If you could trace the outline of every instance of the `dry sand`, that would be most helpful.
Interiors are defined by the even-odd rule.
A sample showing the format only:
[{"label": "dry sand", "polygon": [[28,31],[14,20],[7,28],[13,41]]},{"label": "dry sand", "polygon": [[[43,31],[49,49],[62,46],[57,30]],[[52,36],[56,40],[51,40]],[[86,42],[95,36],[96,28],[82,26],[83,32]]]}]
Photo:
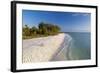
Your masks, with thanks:
[{"label": "dry sand", "polygon": [[22,58],[22,62],[25,63],[41,62],[45,62],[50,61],[53,56],[57,51],[63,42],[64,40],[65,35],[66,34],[62,33],[54,36],[43,37],[30,39],[24,40],[23,41],[23,53],[21,54],[23,54]]}]

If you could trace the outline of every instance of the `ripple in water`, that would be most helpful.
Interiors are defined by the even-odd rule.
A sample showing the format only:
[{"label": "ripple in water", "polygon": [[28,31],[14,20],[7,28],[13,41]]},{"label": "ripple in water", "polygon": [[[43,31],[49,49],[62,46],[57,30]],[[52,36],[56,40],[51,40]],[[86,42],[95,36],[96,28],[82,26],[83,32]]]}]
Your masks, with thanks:
[{"label": "ripple in water", "polygon": [[91,52],[90,54],[91,50],[91,43],[90,45],[91,42],[90,37],[91,39],[90,34],[91,33],[85,33],[81,32],[83,33],[77,32],[78,33],[74,32],[74,34],[72,31],[71,33],[67,33],[65,39],[64,37],[64,42],[63,42],[61,47],[60,48],[61,50],[50,60],[53,61],[57,61],[72,60],[81,60],[90,59],[91,57]]}]

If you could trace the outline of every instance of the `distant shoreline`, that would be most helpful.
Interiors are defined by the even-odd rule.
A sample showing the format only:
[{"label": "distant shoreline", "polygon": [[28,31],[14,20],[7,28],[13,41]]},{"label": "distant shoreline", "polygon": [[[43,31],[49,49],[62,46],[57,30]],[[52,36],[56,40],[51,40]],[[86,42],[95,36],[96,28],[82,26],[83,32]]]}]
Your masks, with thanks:
[{"label": "distant shoreline", "polygon": [[47,37],[51,36],[55,36],[59,34],[62,34],[64,32],[60,32],[60,33],[52,35],[43,35],[31,36],[23,36],[26,37],[22,39],[24,40],[37,38]]},{"label": "distant shoreline", "polygon": [[62,33],[92,33],[90,32],[59,32]]},{"label": "distant shoreline", "polygon": [[90,32],[59,32],[58,34],[50,35],[43,35],[31,36],[25,36],[27,37],[22,39],[24,40],[31,39],[44,37],[54,36],[60,34],[65,33],[69,34],[67,33],[92,33]]}]

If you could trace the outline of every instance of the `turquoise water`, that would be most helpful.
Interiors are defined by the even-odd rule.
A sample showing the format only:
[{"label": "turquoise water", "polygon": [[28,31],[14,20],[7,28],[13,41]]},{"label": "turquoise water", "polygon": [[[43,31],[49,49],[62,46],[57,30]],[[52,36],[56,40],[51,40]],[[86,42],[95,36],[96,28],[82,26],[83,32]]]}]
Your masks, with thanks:
[{"label": "turquoise water", "polygon": [[69,59],[72,60],[80,60],[91,59],[91,36],[90,35],[92,34],[85,32],[87,33],[83,32],[67,32],[67,34],[68,34],[72,37],[72,41],[69,49]]}]

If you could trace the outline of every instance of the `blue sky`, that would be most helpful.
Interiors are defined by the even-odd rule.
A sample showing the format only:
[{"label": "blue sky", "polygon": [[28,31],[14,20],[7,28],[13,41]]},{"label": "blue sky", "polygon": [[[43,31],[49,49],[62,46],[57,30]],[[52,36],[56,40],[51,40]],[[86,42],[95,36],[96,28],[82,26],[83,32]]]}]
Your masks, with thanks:
[{"label": "blue sky", "polygon": [[43,22],[50,23],[58,25],[61,29],[62,32],[90,32],[91,22],[91,14],[89,13],[84,13],[70,12],[61,12],[47,11],[43,11],[29,10],[23,10],[22,13],[23,17],[22,15],[23,25],[23,26],[27,24],[29,27],[36,26],[37,27],[40,22]]}]

